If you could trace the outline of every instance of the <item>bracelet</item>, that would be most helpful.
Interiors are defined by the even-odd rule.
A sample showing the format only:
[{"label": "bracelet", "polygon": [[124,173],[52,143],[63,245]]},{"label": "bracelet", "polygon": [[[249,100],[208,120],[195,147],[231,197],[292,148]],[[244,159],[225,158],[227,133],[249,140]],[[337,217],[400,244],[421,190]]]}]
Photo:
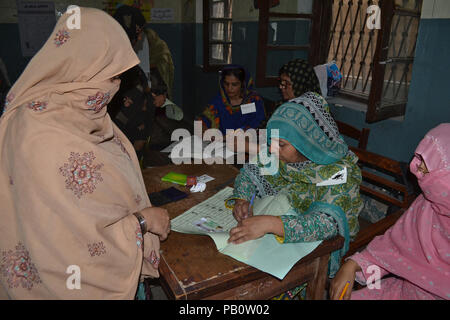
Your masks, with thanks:
[{"label": "bracelet", "polygon": [[138,212],[134,213],[134,215],[137,219],[139,223],[141,229],[142,237],[146,232],[147,234],[147,224],[145,219],[140,212]]}]

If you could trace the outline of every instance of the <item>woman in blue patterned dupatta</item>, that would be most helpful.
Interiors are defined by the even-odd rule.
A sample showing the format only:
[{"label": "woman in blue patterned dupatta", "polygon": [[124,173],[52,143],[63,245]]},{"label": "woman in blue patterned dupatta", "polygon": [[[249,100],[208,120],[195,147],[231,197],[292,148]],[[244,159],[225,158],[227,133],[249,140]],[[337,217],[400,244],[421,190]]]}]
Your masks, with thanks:
[{"label": "woman in blue patterned dupatta", "polygon": [[[309,92],[282,105],[274,112],[267,125],[269,150],[279,156],[279,170],[273,175],[262,175],[260,170],[263,166],[259,160],[257,164],[245,164],[235,181],[233,214],[239,225],[231,230],[229,241],[237,244],[260,237],[268,233],[274,234],[280,243],[307,242],[329,239],[339,234],[345,238],[345,243],[342,249],[332,254],[329,267],[329,276],[333,277],[337,271],[342,257],[348,249],[350,239],[356,235],[359,230],[358,217],[362,207],[359,191],[361,180],[361,173],[357,163],[357,156],[350,151],[340,135],[324,98],[317,93]],[[263,215],[253,216],[248,203],[254,194],[260,198],[285,194],[295,215],[275,216],[268,212]],[[278,136],[272,134],[272,129],[278,129]]]},{"label": "woman in blue patterned dupatta", "polygon": [[265,115],[263,99],[253,89],[253,81],[250,75],[242,66],[236,65],[228,65],[223,68],[220,73],[219,88],[219,93],[210,101],[205,109],[196,119],[202,121],[204,130],[211,128],[219,129],[224,134],[226,134],[226,129],[241,129],[258,128],[264,119]]}]

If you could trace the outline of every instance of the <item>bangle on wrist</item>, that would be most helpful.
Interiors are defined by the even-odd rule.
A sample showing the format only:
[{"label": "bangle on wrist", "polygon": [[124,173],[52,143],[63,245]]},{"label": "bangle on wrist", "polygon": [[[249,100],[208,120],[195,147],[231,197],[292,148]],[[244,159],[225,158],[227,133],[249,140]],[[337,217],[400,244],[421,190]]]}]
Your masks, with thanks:
[{"label": "bangle on wrist", "polygon": [[147,223],[145,219],[140,212],[138,212],[134,213],[134,215],[137,219],[139,223],[141,229],[142,237],[146,232],[147,234]]}]

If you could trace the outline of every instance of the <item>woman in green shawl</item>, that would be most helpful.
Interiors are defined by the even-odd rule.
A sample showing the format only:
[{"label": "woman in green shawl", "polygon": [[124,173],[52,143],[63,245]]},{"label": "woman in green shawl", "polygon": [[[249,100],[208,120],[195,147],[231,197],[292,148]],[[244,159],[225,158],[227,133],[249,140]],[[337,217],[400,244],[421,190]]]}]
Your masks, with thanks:
[{"label": "woman in green shawl", "polygon": [[[342,138],[330,113],[325,99],[316,93],[309,92],[282,105],[274,112],[267,125],[268,144],[271,152],[279,157],[279,171],[272,175],[261,175],[263,166],[259,160],[257,164],[245,164],[235,181],[233,214],[239,225],[231,230],[229,242],[236,244],[261,237],[268,233],[274,234],[280,243],[307,242],[329,239],[339,234],[346,238],[343,249],[333,253],[330,263],[329,274],[332,278],[338,269],[341,258],[348,249],[349,241],[359,232],[358,216],[362,208],[359,190],[361,175],[355,154],[350,151]],[[269,212],[253,217],[249,204],[254,195],[260,198],[279,195],[285,194],[295,215],[274,216]],[[278,129],[278,136],[273,130]]]},{"label": "woman in green shawl", "polygon": [[149,46],[150,58],[150,67],[158,70],[168,88],[168,98],[173,100],[173,93],[172,93],[174,78],[174,65],[171,53],[169,48],[166,42],[159,37],[157,33],[153,30],[149,28],[144,28],[144,32],[148,41]]}]

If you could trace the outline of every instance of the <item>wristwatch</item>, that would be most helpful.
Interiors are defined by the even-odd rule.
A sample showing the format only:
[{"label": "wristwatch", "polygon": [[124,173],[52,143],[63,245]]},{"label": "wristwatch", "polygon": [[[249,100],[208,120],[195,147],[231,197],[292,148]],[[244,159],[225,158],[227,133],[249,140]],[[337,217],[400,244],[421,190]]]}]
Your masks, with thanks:
[{"label": "wristwatch", "polygon": [[137,219],[139,223],[141,230],[142,235],[144,235],[147,231],[147,224],[145,219],[140,212],[135,212],[134,215]]}]

